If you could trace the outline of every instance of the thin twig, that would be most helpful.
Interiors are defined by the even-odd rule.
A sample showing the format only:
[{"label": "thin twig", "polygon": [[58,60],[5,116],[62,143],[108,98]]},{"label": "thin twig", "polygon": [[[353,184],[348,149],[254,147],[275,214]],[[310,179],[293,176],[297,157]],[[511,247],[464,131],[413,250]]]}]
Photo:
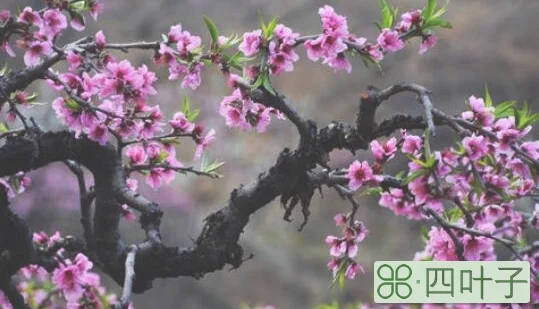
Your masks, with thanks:
[{"label": "thin twig", "polygon": [[122,295],[119,303],[114,307],[120,309],[125,309],[129,306],[132,293],[132,289],[134,280],[136,275],[134,270],[136,253],[138,249],[136,245],[131,245],[127,253],[127,256],[125,262],[125,276]]},{"label": "thin twig", "polygon": [[172,170],[177,172],[186,173],[191,173],[200,176],[205,176],[211,178],[218,178],[222,176],[217,173],[211,172],[206,172],[198,170],[193,167],[175,167],[165,163],[163,164],[147,164],[131,165],[125,168],[127,174],[137,171],[141,171],[150,170],[156,168],[162,168],[168,170]]}]

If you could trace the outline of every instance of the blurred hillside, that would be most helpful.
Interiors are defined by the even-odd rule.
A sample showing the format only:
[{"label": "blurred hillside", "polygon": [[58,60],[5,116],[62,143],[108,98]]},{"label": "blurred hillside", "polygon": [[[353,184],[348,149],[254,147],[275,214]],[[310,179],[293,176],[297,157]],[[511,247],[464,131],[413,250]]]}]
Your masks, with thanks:
[{"label": "blurred hillside", "polygon": [[[442,31],[437,47],[422,56],[418,55],[416,42],[403,51],[387,57],[382,74],[373,68],[365,69],[358,60],[351,74],[334,74],[332,70],[307,60],[303,50],[299,53],[302,58],[293,73],[275,79],[276,88],[283,93],[300,113],[323,124],[333,120],[353,121],[360,91],[368,85],[383,87],[405,80],[420,83],[433,90],[433,99],[436,106],[451,113],[461,111],[466,98],[472,94],[481,95],[487,82],[495,100],[529,100],[537,111],[539,73],[539,0],[451,0],[447,14],[455,29]],[[153,290],[135,297],[134,304],[137,309],[166,308],[238,308],[242,302],[272,304],[281,309],[311,308],[314,304],[335,299],[343,301],[370,300],[372,288],[372,267],[375,260],[409,260],[422,246],[419,236],[420,226],[379,207],[375,199],[362,199],[359,217],[369,227],[370,235],[360,249],[360,260],[369,272],[349,283],[344,291],[329,289],[330,273],[325,269],[329,255],[323,237],[338,232],[331,219],[335,213],[347,211],[348,205],[333,192],[326,190],[322,200],[317,194],[312,205],[310,222],[301,234],[296,231],[303,217],[298,213],[292,223],[282,221],[282,211],[277,200],[254,215],[241,241],[247,254],[254,253],[256,257],[242,265],[240,269],[209,274],[200,280],[182,278],[157,281]],[[202,110],[200,118],[206,126],[216,128],[218,138],[209,151],[212,158],[226,161],[223,180],[179,176],[173,185],[156,192],[143,187],[142,192],[166,208],[162,230],[165,243],[186,246],[198,235],[204,216],[224,205],[230,191],[241,183],[249,182],[271,165],[282,148],[295,146],[297,139],[293,125],[283,121],[271,123],[269,132],[261,135],[228,130],[217,111],[218,104],[228,91],[220,75],[215,69],[204,70],[202,87],[195,92],[181,90],[179,83],[168,82],[166,70],[159,69],[158,101],[168,114],[180,106],[180,98],[186,93],[194,104]],[[315,34],[321,29],[317,8],[328,2],[340,13],[346,15],[352,32],[374,39],[377,32],[372,22],[378,18],[378,1],[264,0],[238,1],[183,0],[118,0],[105,2],[106,10],[100,17],[99,26],[90,22],[87,34],[102,28],[110,41],[155,40],[173,24],[181,23],[190,32],[208,38],[201,16],[207,15],[213,18],[223,33],[240,33],[258,28],[258,10],[266,16],[279,16],[282,23],[303,34]],[[27,193],[16,198],[14,209],[27,217],[32,227],[49,231],[59,227],[64,232],[80,236],[75,179],[63,165],[55,165],[33,173],[34,183]],[[403,95],[380,107],[379,120],[400,112],[423,113],[411,95]],[[53,113],[44,106],[33,111],[49,128],[57,127]],[[332,166],[345,166],[354,159],[348,152],[332,153]],[[423,6],[426,0],[392,0],[402,11]],[[24,1],[2,0],[2,9],[38,5],[40,1]],[[141,239],[137,224],[125,224],[124,230],[129,240]],[[41,100],[49,103],[53,95],[43,84],[35,89],[42,93]],[[134,53],[128,56],[137,63],[148,62],[148,54]],[[186,161],[192,157],[192,144],[180,147]],[[437,138],[438,143],[451,137],[442,132]],[[110,287],[117,289],[116,285],[107,280]],[[360,151],[357,157],[369,157]]]}]

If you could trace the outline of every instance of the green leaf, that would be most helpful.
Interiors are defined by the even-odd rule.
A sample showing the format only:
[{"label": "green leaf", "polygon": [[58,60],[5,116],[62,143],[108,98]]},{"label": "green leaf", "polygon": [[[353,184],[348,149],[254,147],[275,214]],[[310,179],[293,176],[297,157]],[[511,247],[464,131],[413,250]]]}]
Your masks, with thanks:
[{"label": "green leaf", "polygon": [[181,144],[181,140],[177,137],[167,137],[165,138],[161,138],[160,141],[164,144],[177,144],[177,145]]},{"label": "green leaf", "polygon": [[169,155],[167,151],[164,150],[160,152],[158,156],[154,159],[156,163],[163,163],[167,159]]},{"label": "green leaf", "polygon": [[260,26],[261,29],[264,36],[265,37],[266,37],[267,29],[267,27],[264,21],[264,19],[261,11],[258,11]]},{"label": "green leaf", "polygon": [[424,11],[424,18],[427,20],[429,20],[432,15],[434,14],[436,7],[436,0],[428,0],[427,6]]},{"label": "green leaf", "polygon": [[447,3],[445,6],[441,8],[432,15],[431,18],[435,18],[440,17],[447,11]]},{"label": "green leaf", "polygon": [[264,74],[260,74],[257,78],[253,85],[252,84],[251,89],[256,89],[258,88],[263,84],[264,80]]},{"label": "green leaf", "polygon": [[273,34],[274,31],[277,25],[278,19],[278,17],[275,17],[268,23],[266,31],[268,31],[267,32],[265,37],[269,40],[272,38]]},{"label": "green leaf", "polygon": [[212,173],[216,171],[225,164],[225,162],[221,162],[215,161],[210,164],[207,164],[202,170],[207,173]]},{"label": "green leaf", "polygon": [[183,106],[182,110],[183,114],[187,116],[189,114],[190,110],[190,105],[188,96],[184,96],[183,101]]},{"label": "green leaf", "polygon": [[345,278],[346,280],[344,273],[345,272],[341,272],[339,275],[338,282],[339,282],[339,286],[341,290],[344,288],[345,284]]},{"label": "green leaf", "polygon": [[421,238],[424,242],[428,242],[429,238],[429,230],[426,226],[422,226],[421,229]]},{"label": "green leaf", "polygon": [[31,93],[33,94],[27,97],[27,101],[30,103],[33,103],[37,97],[38,95],[38,94],[34,92],[35,93]]},{"label": "green leaf", "polygon": [[513,106],[515,105],[516,101],[506,101],[497,105],[495,108],[494,114],[496,118],[502,118],[507,117],[513,115]]},{"label": "green leaf", "polygon": [[461,209],[457,207],[454,207],[447,210],[446,210],[444,214],[449,221],[449,222],[454,223],[464,216],[464,215]]},{"label": "green leaf", "polygon": [[198,116],[200,112],[200,110],[198,109],[196,109],[191,111],[186,115],[187,119],[191,122],[194,122]]},{"label": "green leaf", "polygon": [[369,188],[361,192],[360,196],[367,196],[376,194],[380,194],[382,192],[382,188],[378,187],[373,187],[375,188]]},{"label": "green leaf", "polygon": [[70,98],[66,98],[68,99],[65,99],[65,103],[68,108],[75,111],[79,111],[83,109],[81,107],[74,99]]},{"label": "green leaf", "polygon": [[484,99],[486,108],[487,107],[491,107],[493,104],[491,96],[489,92],[488,86],[485,82],[485,92]]},{"label": "green leaf", "polygon": [[86,7],[85,2],[86,1],[82,0],[80,1],[76,1],[70,2],[68,6],[69,10],[77,12],[81,12],[85,10]]},{"label": "green leaf", "polygon": [[221,49],[226,49],[231,47],[234,45],[235,45],[241,41],[241,38],[235,34],[228,37],[228,39],[221,47]]},{"label": "green leaf", "polygon": [[207,16],[204,16],[204,22],[210,33],[211,38],[213,43],[216,44],[217,44],[219,36],[219,32],[217,27],[213,21]]},{"label": "green leaf", "polygon": [[437,18],[432,18],[427,20],[423,25],[423,29],[430,29],[438,27],[447,28],[451,28],[451,26],[447,27],[448,22],[440,17],[435,17]]},{"label": "green leaf", "polygon": [[520,129],[526,128],[525,127],[533,124],[538,121],[539,121],[539,113],[536,113],[532,115],[527,117],[525,121],[522,124],[522,126],[519,126],[519,130]]},{"label": "green leaf", "polygon": [[263,80],[263,87],[269,92],[273,95],[277,95],[276,94],[271,84],[271,82],[268,74],[262,74],[264,75]]},{"label": "green leaf", "polygon": [[8,131],[9,130],[5,123],[1,122],[0,123],[0,133],[3,133]]},{"label": "green leaf", "polygon": [[411,182],[420,177],[427,174],[429,170],[423,169],[420,170],[416,171],[408,175],[406,179],[403,181],[403,185],[407,185]]},{"label": "green leaf", "polygon": [[393,15],[394,10],[391,6],[391,5],[387,3],[387,0],[380,0],[380,5],[381,23],[380,25],[382,29],[385,28],[391,28],[393,24],[394,18],[394,13]]},{"label": "green leaf", "polygon": [[445,20],[444,21],[440,26],[442,28],[448,29],[452,29],[453,27],[451,23],[449,21]]},{"label": "green leaf", "polygon": [[3,66],[1,70],[0,68],[0,76],[4,76],[8,71],[8,65],[6,61]]}]

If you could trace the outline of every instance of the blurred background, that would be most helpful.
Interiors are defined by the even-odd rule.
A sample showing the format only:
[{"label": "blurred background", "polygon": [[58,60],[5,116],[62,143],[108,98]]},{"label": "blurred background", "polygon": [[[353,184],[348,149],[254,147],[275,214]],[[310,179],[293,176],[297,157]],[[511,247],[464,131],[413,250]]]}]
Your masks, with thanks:
[{"label": "blurred background", "polygon": [[[539,0],[451,0],[446,16],[455,29],[440,31],[438,45],[423,56],[417,54],[418,42],[412,42],[405,50],[388,56],[383,65],[383,72],[365,67],[357,59],[351,74],[335,74],[328,67],[310,62],[302,49],[295,71],[274,79],[275,86],[304,117],[314,119],[322,126],[332,120],[353,121],[361,91],[368,85],[383,87],[405,80],[420,83],[432,90],[434,105],[450,113],[456,113],[464,109],[464,100],[473,94],[481,96],[487,82],[495,102],[512,99],[529,101],[536,111],[539,78]],[[332,276],[325,266],[330,257],[324,241],[326,235],[339,233],[332,219],[337,212],[348,212],[349,205],[327,189],[323,198],[316,194],[312,204],[310,221],[302,233],[296,232],[302,220],[300,212],[290,224],[282,220],[283,210],[276,200],[253,216],[240,242],[247,254],[256,255],[236,270],[212,273],[199,280],[188,278],[157,280],[152,290],[133,299],[137,309],[156,308],[239,308],[242,303],[271,304],[280,309],[309,308],[321,302],[371,300],[374,260],[410,260],[423,246],[419,236],[421,224],[399,217],[378,206],[376,199],[362,198],[358,215],[371,232],[360,249],[359,258],[367,272],[347,284],[345,289],[329,288]],[[225,177],[217,180],[179,175],[171,185],[155,191],[142,185],[141,192],[157,202],[165,209],[162,231],[165,243],[188,246],[198,234],[205,216],[223,206],[231,190],[240,184],[249,182],[273,164],[282,147],[294,147],[297,142],[295,127],[286,121],[274,121],[265,134],[247,133],[228,129],[217,112],[219,101],[229,92],[219,72],[212,68],[204,70],[202,87],[195,92],[182,90],[177,82],[168,82],[166,69],[158,68],[158,95],[155,99],[167,116],[180,108],[182,95],[189,95],[192,104],[202,111],[199,119],[205,126],[217,129],[217,139],[209,150],[209,157],[227,162],[222,171]],[[122,42],[159,39],[161,33],[167,33],[170,26],[179,23],[189,32],[209,39],[201,17],[208,15],[215,21],[223,34],[241,33],[258,28],[258,11],[268,17],[279,16],[281,22],[302,34],[314,34],[320,32],[319,7],[330,3],[338,13],[348,16],[350,32],[375,40],[377,32],[373,22],[379,17],[377,0],[310,0],[254,0],[250,1],[170,0],[105,0],[105,9],[97,24],[90,21],[85,33],[92,34],[102,28],[109,42]],[[32,173],[33,185],[14,200],[14,209],[28,220],[34,229],[52,232],[58,229],[65,234],[81,236],[75,179],[61,163]],[[413,96],[404,94],[385,103],[379,110],[379,120],[401,112],[413,114],[423,113]],[[46,105],[30,111],[49,129],[59,128],[53,112]],[[127,242],[142,239],[138,223],[124,223],[122,227]],[[346,167],[355,157],[346,152],[333,152],[330,164],[335,167]],[[3,0],[1,8],[41,7],[41,1],[23,1]],[[422,7],[427,0],[390,0],[403,11]],[[55,96],[44,84],[35,84],[34,90],[40,92],[40,101],[50,103]],[[126,55],[137,65],[149,62],[150,52],[137,52]],[[179,159],[188,163],[193,153],[193,144],[187,143],[180,146]],[[441,145],[452,137],[447,132],[440,132],[435,142]],[[66,41],[82,35],[71,30],[61,38]],[[103,277],[107,287],[119,292],[118,285]],[[396,160],[390,167],[394,172],[402,168],[403,161]],[[355,158],[370,158],[370,153],[359,152]],[[18,59],[10,63],[10,67],[22,67]]]}]

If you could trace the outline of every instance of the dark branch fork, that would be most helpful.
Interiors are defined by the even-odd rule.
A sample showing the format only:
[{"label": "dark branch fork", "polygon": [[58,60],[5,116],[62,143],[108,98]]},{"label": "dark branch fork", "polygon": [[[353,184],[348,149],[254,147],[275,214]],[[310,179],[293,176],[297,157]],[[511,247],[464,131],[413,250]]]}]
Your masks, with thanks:
[{"label": "dark branch fork", "polygon": [[[249,216],[279,196],[286,210],[285,219],[289,217],[297,203],[301,204],[305,224],[310,213],[309,206],[315,189],[323,185],[334,186],[346,184],[342,176],[327,176],[324,171],[314,170],[319,165],[326,168],[330,152],[336,149],[347,149],[353,152],[360,149],[367,149],[371,140],[388,135],[399,129],[434,129],[435,123],[454,127],[456,122],[442,112],[432,108],[429,91],[420,85],[404,83],[381,90],[371,87],[362,93],[355,125],[339,122],[333,122],[319,130],[313,121],[304,119],[288,103],[284,97],[272,94],[262,88],[252,91],[253,100],[280,110],[296,126],[301,140],[295,151],[285,148],[279,155],[275,164],[251,183],[234,189],[224,207],[206,217],[204,227],[191,248],[170,247],[163,244],[160,233],[162,212],[159,206],[127,188],[125,171],[116,148],[112,145],[102,146],[84,137],[78,139],[68,132],[51,132],[19,136],[8,136],[6,144],[0,148],[0,177],[37,169],[56,161],[65,161],[78,176],[81,195],[82,222],[89,256],[118,283],[124,285],[124,292],[119,306],[124,307],[128,304],[131,292],[140,293],[150,288],[154,279],[181,276],[201,277],[208,273],[222,269],[227,263],[236,269],[244,262],[242,249],[238,244],[239,238],[249,220]],[[398,115],[377,124],[375,120],[376,109],[384,101],[395,94],[406,91],[416,93],[426,112],[426,118],[406,115]],[[135,246],[127,246],[123,243],[118,228],[123,203],[140,212],[140,223],[146,234],[146,240]],[[37,263],[51,268],[50,261],[35,253],[36,249],[31,245],[31,238],[27,237],[24,242],[28,257],[8,265],[0,278],[9,278],[19,268],[30,263]],[[43,78],[48,67],[44,66],[39,74],[25,72],[18,86],[5,78],[0,85],[7,92],[27,87],[29,74]],[[85,166],[93,174],[95,181],[94,191],[87,191],[80,172],[75,163]],[[17,236],[13,233],[1,233],[0,238],[0,250],[15,250],[1,242],[11,237],[30,234],[23,220],[17,219],[21,233]],[[89,208],[95,197],[95,212],[91,221]],[[388,185],[394,183],[396,179],[387,178]],[[4,206],[8,211],[6,199]]]}]

